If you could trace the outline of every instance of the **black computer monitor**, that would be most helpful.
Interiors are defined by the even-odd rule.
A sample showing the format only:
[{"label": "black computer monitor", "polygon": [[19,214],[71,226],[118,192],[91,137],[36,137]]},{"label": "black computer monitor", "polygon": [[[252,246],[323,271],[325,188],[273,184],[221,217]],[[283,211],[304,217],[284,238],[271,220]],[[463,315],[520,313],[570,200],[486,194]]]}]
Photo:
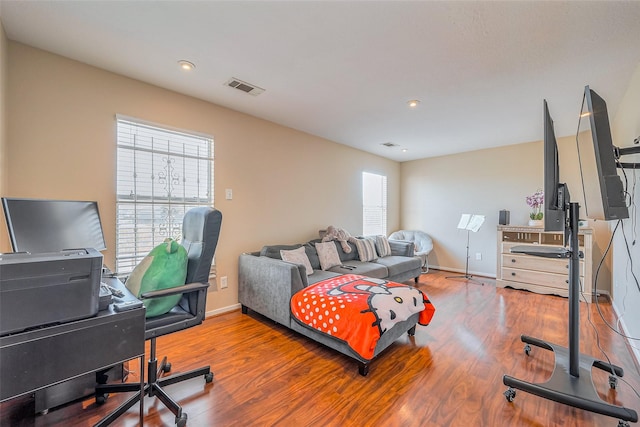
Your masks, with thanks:
[{"label": "black computer monitor", "polygon": [[617,173],[615,150],[613,145],[606,103],[597,93],[586,86],[579,120],[577,142],[583,193],[584,215],[588,218],[592,219],[611,220],[624,219],[629,217],[622,181]]},{"label": "black computer monitor", "polygon": [[546,99],[543,104],[544,144],[544,208],[544,214],[543,218],[545,231],[564,231],[566,222],[566,205],[569,199],[567,186],[559,181],[559,163],[557,143],[554,130],[553,121],[550,115]]},{"label": "black computer monitor", "polygon": [[54,252],[68,249],[93,248],[99,251],[106,249],[97,202],[93,201],[50,200],[40,199],[11,198],[2,198],[2,202],[13,252],[24,252],[37,253]]}]

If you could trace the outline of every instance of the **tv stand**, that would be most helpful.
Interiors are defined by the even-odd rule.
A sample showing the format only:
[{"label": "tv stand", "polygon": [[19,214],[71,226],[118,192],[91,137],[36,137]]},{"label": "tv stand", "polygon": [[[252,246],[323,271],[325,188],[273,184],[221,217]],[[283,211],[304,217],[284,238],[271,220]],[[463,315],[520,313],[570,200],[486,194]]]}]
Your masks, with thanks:
[{"label": "tv stand", "polygon": [[[609,382],[610,388],[615,388],[617,384],[617,377],[623,377],[623,370],[619,367],[580,353],[579,348],[579,262],[578,229],[579,207],[578,203],[571,202],[568,209],[569,240],[570,246],[566,254],[569,259],[569,342],[568,348],[524,335],[520,339],[526,344],[524,351],[528,356],[531,349],[531,345],[551,351],[555,354],[555,366],[552,374],[548,381],[536,384],[517,379],[507,375],[503,375],[503,384],[509,387],[504,394],[508,402],[512,402],[515,397],[517,389],[551,400],[578,408],[620,419],[619,425],[628,425],[628,421],[637,422],[639,418],[635,410],[607,403],[599,397],[593,383],[591,371],[593,367],[610,372]],[[539,256],[540,247],[528,254]]]}]

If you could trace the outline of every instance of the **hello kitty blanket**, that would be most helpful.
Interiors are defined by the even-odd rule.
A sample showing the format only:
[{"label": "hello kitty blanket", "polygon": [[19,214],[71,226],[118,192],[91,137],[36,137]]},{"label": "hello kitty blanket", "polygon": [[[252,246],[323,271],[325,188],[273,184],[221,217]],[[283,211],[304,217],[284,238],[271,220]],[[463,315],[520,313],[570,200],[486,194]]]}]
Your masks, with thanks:
[{"label": "hello kitty blanket", "polygon": [[291,313],[304,325],[343,340],[364,359],[369,360],[373,358],[375,348],[382,334],[399,322],[407,319],[414,313],[420,313],[418,323],[425,326],[429,323],[435,312],[435,308],[423,292],[413,287],[398,283],[351,274],[347,274],[319,282],[296,293],[291,299]]}]

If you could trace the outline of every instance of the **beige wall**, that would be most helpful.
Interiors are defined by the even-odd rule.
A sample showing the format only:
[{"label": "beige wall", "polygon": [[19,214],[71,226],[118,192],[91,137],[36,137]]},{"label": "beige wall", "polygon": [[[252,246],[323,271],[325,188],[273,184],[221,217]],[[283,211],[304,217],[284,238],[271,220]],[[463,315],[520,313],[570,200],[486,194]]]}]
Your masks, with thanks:
[{"label": "beige wall", "polygon": [[[542,146],[540,142],[515,145],[406,162],[401,165],[402,177],[401,227],[407,229],[420,229],[431,235],[434,240],[434,250],[429,256],[430,265],[441,269],[464,272],[466,252],[467,232],[456,228],[461,215],[465,213],[485,215],[485,222],[479,231],[470,235],[470,252],[469,269],[472,273],[496,277],[496,229],[499,209],[510,210],[511,224],[525,224],[528,219],[528,209],[524,198],[542,187]],[[475,253],[481,253],[482,260],[476,260]]]},{"label": "beige wall", "polygon": [[[8,187],[2,190],[7,196],[95,200],[99,202],[108,249],[105,253],[105,264],[113,266],[115,235],[115,114],[122,114],[169,126],[213,135],[215,143],[215,206],[223,212],[223,226],[216,258],[219,276],[228,276],[229,289],[212,291],[208,300],[208,311],[237,304],[237,258],[241,252],[258,250],[266,243],[294,243],[317,237],[317,230],[332,224],[356,234],[362,232],[361,189],[361,172],[369,171],[387,175],[389,186],[389,227],[393,229],[399,225],[399,181],[400,167],[398,163],[193,98],[169,91],[20,44],[9,41],[8,140]],[[233,201],[224,200],[224,190],[233,189]]]},{"label": "beige wall", "polygon": [[[401,164],[402,213],[401,228],[424,230],[434,238],[434,250],[429,256],[430,265],[441,269],[464,272],[466,254],[467,232],[456,229],[461,213],[481,214],[486,216],[485,222],[479,232],[470,234],[470,250],[469,271],[475,274],[495,277],[497,264],[497,228],[500,209],[510,210],[510,225],[524,225],[528,222],[530,209],[526,204],[525,197],[543,188],[543,147],[541,141],[533,142],[408,162]],[[578,160],[574,137],[558,138],[561,181],[567,183],[573,199],[581,190]],[[600,259],[608,243],[610,233],[606,223],[589,221],[589,227],[594,228],[595,239],[594,260]],[[610,291],[611,262],[608,258],[601,271],[598,288],[606,292]],[[542,134],[542,101],[540,107],[541,115],[540,131]],[[481,254],[482,260],[476,260],[476,252]]]},{"label": "beige wall", "polygon": [[[640,211],[637,206],[640,199],[640,171],[626,170],[630,193],[635,189],[633,196],[635,202],[630,209],[630,219],[623,221],[623,226],[616,233],[613,245],[614,262],[613,267],[613,293],[614,305],[627,335],[640,338],[640,288],[637,282],[640,277],[640,237],[638,229],[640,222]],[[623,100],[617,111],[616,117],[612,121],[613,143],[620,147],[629,147],[633,145],[633,139],[640,137],[640,63],[638,65]],[[640,162],[640,154],[625,156],[620,159],[625,162]],[[640,347],[637,341],[630,341],[639,364],[640,364]],[[627,254],[627,241],[629,245],[630,256]],[[626,236],[626,241],[623,237],[621,230]],[[632,266],[635,277],[631,272]]]},{"label": "beige wall", "polygon": [[[8,188],[7,179],[8,173],[7,148],[7,111],[8,73],[7,69],[8,65],[8,42],[1,21],[0,24],[0,194],[4,194]],[[0,211],[0,253],[7,251],[9,247],[8,238],[4,230],[5,226],[4,216],[1,208]]]}]

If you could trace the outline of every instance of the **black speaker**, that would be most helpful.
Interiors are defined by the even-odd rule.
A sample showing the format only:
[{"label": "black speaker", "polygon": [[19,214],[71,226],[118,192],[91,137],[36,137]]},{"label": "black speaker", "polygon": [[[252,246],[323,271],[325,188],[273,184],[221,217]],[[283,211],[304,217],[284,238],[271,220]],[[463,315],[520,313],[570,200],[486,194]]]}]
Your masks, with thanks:
[{"label": "black speaker", "polygon": [[507,210],[503,210],[499,211],[499,224],[502,225],[509,225],[510,219],[510,212]]}]

